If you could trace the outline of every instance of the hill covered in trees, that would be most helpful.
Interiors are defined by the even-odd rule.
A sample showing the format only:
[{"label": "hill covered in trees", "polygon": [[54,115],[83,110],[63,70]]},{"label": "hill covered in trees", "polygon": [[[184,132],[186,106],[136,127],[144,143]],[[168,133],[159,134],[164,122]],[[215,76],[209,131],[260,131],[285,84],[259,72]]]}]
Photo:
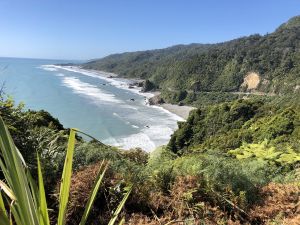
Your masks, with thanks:
[{"label": "hill covered in trees", "polygon": [[[258,99],[254,98],[245,100],[241,99],[203,107],[192,112],[186,122],[181,122],[178,129],[173,135],[168,145],[159,148],[149,154],[137,148],[127,151],[104,145],[96,140],[86,141],[77,136],[73,160],[73,172],[66,220],[68,225],[79,224],[99,170],[101,161],[109,162],[109,166],[88,220],[86,224],[107,224],[127,188],[133,184],[132,191],[123,208],[119,219],[125,218],[126,224],[165,224],[170,223],[205,224],[297,224],[300,218],[299,197],[300,190],[299,186],[300,144],[299,140],[300,126],[299,101],[295,104],[284,99],[280,101],[263,98]],[[20,105],[15,105],[11,99],[0,98],[0,113],[27,165],[25,169],[31,171],[33,179],[37,180],[37,167],[36,154],[38,154],[42,165],[50,217],[50,224],[55,224],[58,211],[58,189],[66,152],[69,131],[47,112],[26,110]],[[7,206],[14,203],[5,198]],[[3,180],[3,175],[1,170],[0,179]],[[4,140],[1,132],[0,141]],[[1,150],[5,152],[1,144]],[[0,155],[1,161],[4,155]]]},{"label": "hill covered in trees", "polygon": [[[123,77],[149,79],[159,89],[163,92],[163,95],[167,100],[177,102],[187,99],[186,103],[192,103],[203,96],[200,94],[207,93],[244,91],[242,92],[255,91],[276,94],[299,93],[300,89],[300,16],[292,18],[287,22],[278,27],[273,33],[267,34],[262,36],[258,34],[240,38],[222,43],[212,44],[201,44],[179,45],[164,49],[134,52],[110,55],[101,59],[88,62],[82,65],[83,68],[99,70],[111,72],[118,74]],[[179,99],[175,97],[181,94],[183,96]]]}]

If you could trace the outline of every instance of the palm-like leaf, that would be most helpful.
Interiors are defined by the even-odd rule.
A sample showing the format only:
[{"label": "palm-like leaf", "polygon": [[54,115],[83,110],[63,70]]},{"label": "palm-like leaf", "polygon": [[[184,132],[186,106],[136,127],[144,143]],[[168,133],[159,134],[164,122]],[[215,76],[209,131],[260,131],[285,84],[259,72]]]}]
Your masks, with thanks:
[{"label": "palm-like leaf", "polygon": [[[108,225],[114,225],[117,219],[119,214],[124,206],[131,192],[132,188],[132,186],[130,186],[124,196],[122,200],[119,204],[117,208],[114,212],[112,217]],[[121,221],[121,225],[123,220],[123,218]]]},{"label": "palm-like leaf", "polygon": [[11,191],[11,194],[16,198],[14,199],[11,198],[11,210],[15,219],[16,223],[19,221],[24,223],[21,224],[32,225],[38,225],[38,214],[37,207],[35,204],[27,178],[25,170],[19,152],[16,148],[10,135],[1,117],[0,119],[0,151],[1,155],[0,162],[0,166],[3,173],[8,186]]},{"label": "palm-like leaf", "polygon": [[[0,217],[1,225],[12,225],[13,223],[17,225],[50,225],[50,222],[47,205],[41,165],[39,158],[37,156],[38,166],[38,186],[26,167],[25,162],[21,154],[15,146],[7,128],[0,116],[0,167],[6,182],[0,181]],[[65,225],[66,221],[67,206],[69,198],[69,194],[71,181],[73,156],[75,144],[75,138],[76,130],[71,128],[68,144],[66,157],[62,176],[59,199],[58,225]],[[80,225],[84,225],[86,223],[87,219],[108,166],[109,165],[102,162],[99,172],[85,209]],[[125,195],[115,212],[109,224],[114,224],[130,193],[131,188]],[[10,208],[6,209],[4,200],[6,200]],[[3,192],[5,194],[5,198],[1,197]],[[9,210],[11,216],[8,216],[7,210]]]},{"label": "palm-like leaf", "polygon": [[65,162],[62,177],[60,189],[59,202],[59,210],[58,221],[58,225],[64,225],[66,221],[67,203],[68,203],[70,187],[71,182],[72,168],[73,156],[75,144],[75,130],[71,128],[68,144]]}]

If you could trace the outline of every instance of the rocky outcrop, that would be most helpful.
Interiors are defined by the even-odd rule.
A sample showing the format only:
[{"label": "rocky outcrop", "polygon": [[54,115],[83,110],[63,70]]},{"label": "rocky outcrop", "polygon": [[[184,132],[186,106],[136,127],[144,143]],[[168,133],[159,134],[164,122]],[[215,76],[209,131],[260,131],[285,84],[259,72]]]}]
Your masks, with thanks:
[{"label": "rocky outcrop", "polygon": [[144,92],[146,92],[151,91],[155,89],[155,85],[150,81],[149,80],[145,80],[143,83],[141,91]]},{"label": "rocky outcrop", "polygon": [[246,89],[248,91],[257,89],[258,86],[260,82],[260,77],[258,73],[252,72],[250,72],[245,76],[244,81],[241,85],[242,90],[243,89]]},{"label": "rocky outcrop", "polygon": [[157,95],[149,99],[149,104],[152,105],[159,105],[165,103],[165,102],[161,96],[159,95]]}]

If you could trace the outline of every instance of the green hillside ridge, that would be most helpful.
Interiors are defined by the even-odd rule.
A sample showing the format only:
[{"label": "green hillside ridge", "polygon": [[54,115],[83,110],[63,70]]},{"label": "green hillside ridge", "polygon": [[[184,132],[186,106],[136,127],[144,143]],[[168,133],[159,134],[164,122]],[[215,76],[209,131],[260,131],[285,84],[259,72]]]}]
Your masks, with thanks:
[{"label": "green hillside ridge", "polygon": [[[170,102],[176,102],[183,101],[186,97],[186,103],[193,103],[203,97],[203,93],[234,92],[241,91],[245,92],[254,91],[275,94],[299,93],[300,89],[300,16],[292,18],[273,32],[262,36],[258,34],[240,38],[234,40],[216,44],[201,44],[179,45],[164,49],[134,52],[110,55],[101,59],[91,61],[82,65],[83,69],[93,69],[116,73],[123,77],[149,79],[155,86],[161,90],[164,98]],[[259,82],[256,88],[251,88],[246,84],[242,85],[246,76],[251,72],[256,73],[259,77]],[[176,95],[182,91],[186,91],[185,96],[181,99],[176,99]]]},{"label": "green hillside ridge", "polygon": [[245,145],[254,143],[259,144],[263,143],[267,144],[270,148],[275,147],[278,151],[287,152],[291,150],[300,153],[300,143],[299,139],[300,133],[300,113],[299,103],[295,105],[286,99],[284,100],[290,103],[288,107],[284,106],[273,101],[249,99],[245,100],[240,99],[232,102],[228,102],[206,107],[192,111],[186,122],[179,122],[179,129],[174,132],[168,145],[169,149],[179,155],[197,152],[211,152],[226,153],[231,150],[240,148]]}]

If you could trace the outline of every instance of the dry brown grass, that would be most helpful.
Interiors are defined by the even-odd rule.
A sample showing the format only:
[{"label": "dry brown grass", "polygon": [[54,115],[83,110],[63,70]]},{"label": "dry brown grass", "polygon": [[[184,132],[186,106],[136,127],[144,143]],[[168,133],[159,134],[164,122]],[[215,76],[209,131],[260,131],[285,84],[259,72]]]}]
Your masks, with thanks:
[{"label": "dry brown grass", "polygon": [[85,205],[89,197],[89,194],[93,187],[93,185],[99,171],[100,165],[101,164],[97,163],[90,166],[86,167],[79,171],[74,174],[73,175],[71,180],[70,197],[68,208],[67,218],[69,223],[74,224],[79,221],[84,210]]},{"label": "dry brown grass", "polygon": [[227,212],[216,205],[213,205],[205,200],[204,196],[200,196],[198,192],[194,192],[198,187],[197,177],[186,176],[188,177],[178,177],[171,189],[169,196],[160,192],[152,192],[150,198],[150,204],[153,211],[153,216],[148,216],[137,213],[130,216],[127,225],[137,225],[156,225],[167,224],[167,223],[179,225],[188,224],[202,224],[211,225],[220,224],[237,225],[241,224],[266,225],[300,225],[300,190],[299,185],[293,184],[276,184],[272,183],[262,188],[261,193],[263,201],[258,205],[254,206],[248,213],[248,217],[243,219],[242,221],[231,217]]},{"label": "dry brown grass", "polygon": [[[188,224],[204,224],[208,225],[223,224],[233,225],[244,224],[269,224],[300,225],[300,189],[298,185],[294,184],[278,184],[272,183],[266,186],[261,189],[261,194],[263,201],[248,211],[248,217],[240,221],[235,215],[235,218],[223,208],[209,200],[201,184],[201,177],[189,176],[177,177],[168,194],[150,187],[148,182],[144,187],[138,188],[132,194],[128,202],[124,216],[126,216],[126,225],[150,225],[173,224],[179,225]],[[99,169],[99,164],[95,164],[82,169],[75,173],[72,178],[72,182],[68,215],[68,224],[77,224],[84,209],[85,204]],[[90,224],[105,224],[106,218],[109,218],[109,208],[102,189],[92,213],[92,220]],[[105,181],[104,187],[108,188],[114,186],[119,179],[110,174]],[[144,204],[144,210],[140,207]]]},{"label": "dry brown grass", "polygon": [[[99,171],[101,162],[84,167],[73,174],[71,179],[70,196],[68,205],[67,218],[67,224],[71,225],[79,224],[91,191],[93,187]],[[105,199],[109,188],[115,185],[116,180],[113,176],[108,170],[103,180],[100,188],[95,202],[89,218],[90,218],[88,224],[105,224],[107,220],[109,220],[111,216],[111,210],[107,209],[109,208],[108,204],[109,200]],[[59,187],[59,184],[56,186]],[[57,190],[58,193],[58,187]]]},{"label": "dry brown grass", "polygon": [[270,184],[262,188],[262,195],[264,196],[264,200],[262,204],[258,205],[251,210],[250,214],[252,218],[257,220],[262,224],[272,224],[273,221],[278,221],[279,224],[283,224],[296,225],[300,224],[300,189],[299,185],[293,184],[280,184],[270,183]]},{"label": "dry brown grass", "polygon": [[149,200],[149,205],[152,210],[152,215],[148,216],[138,213],[130,215],[127,225],[144,225],[148,224],[150,225],[173,224],[179,225],[192,224],[203,224],[210,225],[221,224],[226,221],[229,224],[234,225],[239,223],[234,222],[228,217],[224,211],[215,206],[211,206],[210,203],[204,201],[202,194],[198,193],[199,187],[199,177],[191,176],[187,176],[183,177],[177,177],[168,195],[162,192],[151,192]]}]

